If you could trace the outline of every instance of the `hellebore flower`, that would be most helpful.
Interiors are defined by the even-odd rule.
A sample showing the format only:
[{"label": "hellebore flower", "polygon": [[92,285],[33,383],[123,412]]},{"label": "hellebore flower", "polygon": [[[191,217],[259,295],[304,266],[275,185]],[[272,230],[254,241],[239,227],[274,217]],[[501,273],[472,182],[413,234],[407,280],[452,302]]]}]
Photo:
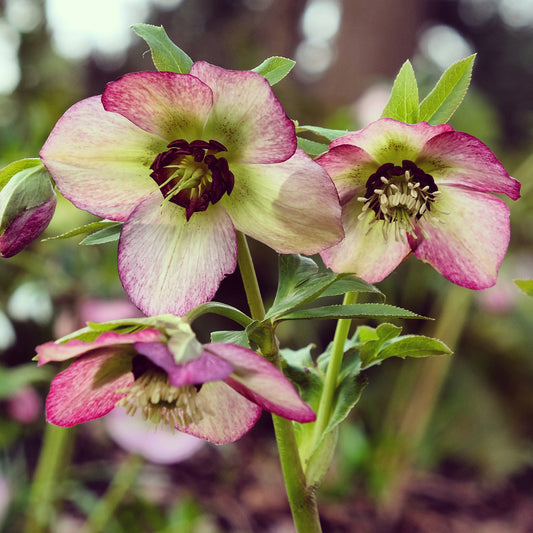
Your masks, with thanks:
[{"label": "hellebore flower", "polygon": [[448,125],[431,126],[427,123],[407,124],[384,118],[376,121],[360,131],[348,134],[333,141],[328,151],[316,160],[330,173],[338,190],[343,212],[344,240],[321,253],[324,263],[336,272],[352,272],[371,283],[383,280],[412,252],[421,260],[430,264],[450,281],[472,289],[482,289],[493,285],[507,249],[510,236],[509,210],[503,201],[489,193],[504,193],[514,200],[519,198],[520,184],[508,174],[489,148],[471,135],[455,131]]},{"label": "hellebore flower", "polygon": [[199,61],[193,65],[189,74],[162,72],[131,73],[107,85],[103,95],[86,99],[72,106],[56,124],[40,154],[61,193],[78,207],[105,218],[124,222],[118,253],[119,275],[126,291],[134,303],[147,315],[170,313],[182,316],[192,308],[211,299],[224,276],[235,271],[237,259],[236,229],[264,243],[280,253],[314,254],[339,241],[343,236],[337,192],[327,173],[296,146],[295,130],[265,78],[251,71],[230,71]]},{"label": "hellebore flower", "polygon": [[77,358],[72,364],[53,379],[46,403],[47,420],[56,425],[67,427],[103,416],[119,405],[129,414],[141,413],[144,418],[156,424],[168,425],[191,435],[219,444],[237,440],[255,424],[263,408],[278,415],[301,422],[314,421],[315,415],[280,371],[252,350],[234,344],[224,343],[200,344],[187,324],[182,324],[177,328],[163,331],[154,327],[128,333],[109,331],[103,332],[90,342],[74,339],[62,343],[50,342],[37,347],[39,365],[52,361],[61,361]]},{"label": "hellebore flower", "polygon": [[6,258],[16,255],[41,235],[51,221],[55,211],[57,199],[49,174],[39,160],[27,159],[12,163],[0,171],[0,177],[7,178],[7,182],[3,187],[0,178],[0,256]]}]

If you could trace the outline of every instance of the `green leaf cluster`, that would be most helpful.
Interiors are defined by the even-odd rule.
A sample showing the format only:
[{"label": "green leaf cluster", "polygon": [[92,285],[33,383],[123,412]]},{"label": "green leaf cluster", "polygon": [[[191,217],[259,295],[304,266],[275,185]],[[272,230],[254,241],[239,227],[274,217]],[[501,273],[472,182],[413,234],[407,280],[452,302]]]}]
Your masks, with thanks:
[{"label": "green leaf cluster", "polygon": [[432,125],[447,123],[463,100],[470,84],[475,55],[474,54],[451,65],[442,75],[428,95],[420,103],[418,85],[413,68],[409,60],[404,63],[395,79],[389,100],[382,113],[382,117],[391,118],[407,123],[414,123],[425,121]]}]

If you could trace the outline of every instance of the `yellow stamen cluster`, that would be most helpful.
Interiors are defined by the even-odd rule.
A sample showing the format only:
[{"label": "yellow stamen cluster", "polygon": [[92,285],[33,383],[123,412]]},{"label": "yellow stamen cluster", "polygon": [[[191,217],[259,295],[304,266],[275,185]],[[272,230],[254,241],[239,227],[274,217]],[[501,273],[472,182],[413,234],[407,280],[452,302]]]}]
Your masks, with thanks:
[{"label": "yellow stamen cluster", "polygon": [[139,410],[145,420],[149,420],[156,425],[160,424],[183,427],[202,421],[203,413],[198,404],[197,399],[198,390],[192,385],[177,387],[170,385],[167,374],[163,371],[158,369],[150,369],[145,372],[128,388],[116,391],[127,394],[117,402],[116,407],[121,406],[125,408],[127,414],[133,415]]}]

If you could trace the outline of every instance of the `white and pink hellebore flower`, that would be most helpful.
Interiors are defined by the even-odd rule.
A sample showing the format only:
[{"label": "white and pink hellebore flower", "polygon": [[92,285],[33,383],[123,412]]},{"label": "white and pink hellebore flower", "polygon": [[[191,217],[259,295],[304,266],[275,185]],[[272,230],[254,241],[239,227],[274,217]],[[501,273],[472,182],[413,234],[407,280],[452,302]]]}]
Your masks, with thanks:
[{"label": "white and pink hellebore flower", "polygon": [[235,270],[237,259],[236,229],[264,243],[280,253],[314,254],[338,242],[343,236],[339,201],[334,185],[324,169],[296,147],[295,129],[264,77],[251,71],[230,71],[202,62],[196,62],[188,75],[166,72],[143,72],[131,73],[107,85],[103,95],[86,99],[72,106],[56,124],[40,154],[61,193],[78,207],[104,218],[124,222],[118,250],[119,276],[130,298],[147,315],[170,313],[182,316],[189,310],[213,297],[222,279]]},{"label": "white and pink hellebore flower", "polygon": [[383,117],[358,132],[350,133],[333,141],[328,151],[317,160],[330,174],[338,190],[343,212],[344,240],[321,253],[324,263],[336,272],[352,272],[371,283],[383,280],[412,252],[421,260],[428,263],[453,283],[473,289],[481,289],[493,286],[510,240],[509,209],[502,200],[489,193],[503,193],[515,201],[520,195],[520,183],[510,176],[489,148],[471,135],[455,131],[450,125],[408,124]]},{"label": "white and pink hellebore flower", "polygon": [[279,370],[250,349],[229,343],[200,344],[188,326],[183,325],[171,335],[155,328],[148,328],[128,333],[109,331],[100,334],[91,343],[74,338],[63,343],[51,342],[36,347],[39,364],[76,358],[72,364],[53,379],[46,403],[47,420],[56,425],[68,427],[104,416],[116,407],[123,406],[128,414],[141,413],[144,418],[156,424],[164,424],[194,436],[219,444],[235,441],[248,432],[258,419],[263,409],[292,420],[306,422],[315,421],[315,413],[300,397],[292,385]]}]

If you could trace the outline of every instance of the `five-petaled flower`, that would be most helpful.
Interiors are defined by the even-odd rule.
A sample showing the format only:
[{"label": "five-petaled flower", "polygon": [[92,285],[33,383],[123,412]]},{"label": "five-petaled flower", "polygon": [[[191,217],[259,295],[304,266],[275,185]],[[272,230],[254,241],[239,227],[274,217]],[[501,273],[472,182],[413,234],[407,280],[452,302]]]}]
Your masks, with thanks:
[{"label": "five-petaled flower", "polygon": [[509,175],[488,147],[470,135],[456,131],[448,125],[410,124],[384,118],[376,121],[360,131],[348,134],[333,141],[328,151],[317,160],[329,173],[336,185],[343,208],[344,240],[321,253],[327,266],[338,272],[352,272],[371,283],[383,280],[412,252],[421,260],[430,264],[453,283],[473,289],[487,288],[496,282],[497,272],[506,252],[510,236],[509,210],[503,201],[489,193],[504,193],[514,200],[520,197],[520,184]]},{"label": "five-petaled flower", "polygon": [[189,434],[219,444],[237,440],[253,426],[264,409],[281,416],[301,422],[309,422],[315,420],[315,413],[299,396],[294,388],[278,369],[250,349],[230,343],[218,343],[200,344],[188,326],[182,323],[176,330],[152,327],[126,333],[106,330],[91,341],[72,339],[65,342],[49,342],[37,347],[39,365],[52,361],[64,361],[76,357],[73,363],[53,379],[46,403],[47,420],[56,425],[67,427],[101,417],[117,406],[123,406],[129,414],[141,413],[144,418],[156,424],[168,425]]},{"label": "five-petaled flower", "polygon": [[335,187],[324,169],[296,147],[295,129],[264,77],[251,71],[230,71],[202,62],[196,62],[188,75],[166,72],[145,72],[131,73],[107,85],[103,95],[86,99],[72,106],[56,124],[40,154],[60,192],[78,207],[105,218],[124,222],[119,244],[118,258],[119,276],[130,298],[147,315],[170,313],[181,315],[213,297],[222,279],[236,269],[237,249],[236,229],[264,243],[280,253],[315,254],[342,239],[341,211]]}]

